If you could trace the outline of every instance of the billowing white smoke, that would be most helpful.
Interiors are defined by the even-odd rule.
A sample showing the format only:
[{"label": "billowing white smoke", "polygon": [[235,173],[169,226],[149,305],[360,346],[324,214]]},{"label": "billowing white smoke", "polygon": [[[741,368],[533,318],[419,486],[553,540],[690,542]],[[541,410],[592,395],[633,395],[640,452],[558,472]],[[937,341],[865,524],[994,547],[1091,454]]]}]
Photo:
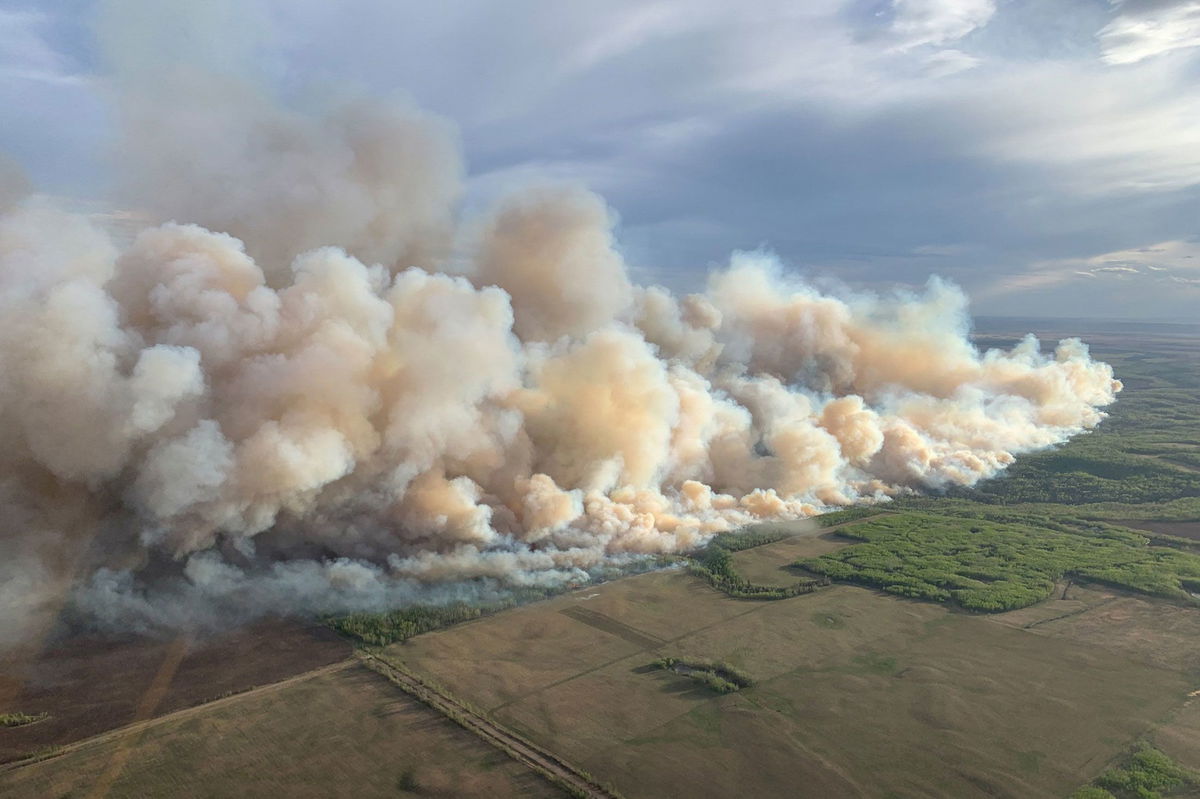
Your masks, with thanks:
[{"label": "billowing white smoke", "polygon": [[461,168],[443,124],[418,114],[352,105],[317,120],[263,105],[238,91],[204,93],[205,114],[132,112],[134,136],[124,150],[146,214],[161,219],[127,241],[34,199],[8,206],[0,220],[0,600],[6,612],[0,639],[15,640],[44,618],[73,583],[76,608],[104,623],[145,628],[206,623],[239,615],[376,608],[416,598],[480,596],[507,585],[560,584],[651,554],[691,550],[719,531],[765,519],[794,519],[911,489],[971,484],[1004,468],[1016,454],[1054,444],[1098,423],[1121,384],[1074,339],[1043,356],[1032,338],[1008,352],[977,352],[967,338],[966,300],[958,289],[933,279],[922,294],[828,296],[785,274],[768,254],[739,254],[696,295],[632,285],[613,240],[611,215],[601,199],[576,187],[520,192],[468,227],[455,225]]}]

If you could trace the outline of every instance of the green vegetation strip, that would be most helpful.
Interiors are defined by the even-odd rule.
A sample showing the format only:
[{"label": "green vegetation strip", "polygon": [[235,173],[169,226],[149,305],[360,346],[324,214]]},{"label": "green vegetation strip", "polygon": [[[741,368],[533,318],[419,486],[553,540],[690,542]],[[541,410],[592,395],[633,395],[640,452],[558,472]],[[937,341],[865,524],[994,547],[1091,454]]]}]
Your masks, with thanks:
[{"label": "green vegetation strip", "polygon": [[1182,789],[1200,785],[1200,775],[1180,766],[1164,753],[1146,744],[1142,744],[1117,767],[1110,768],[1086,786],[1073,793],[1071,799],[1160,799],[1171,795]]},{"label": "green vegetation strip", "polygon": [[474,605],[462,602],[445,605],[415,605],[378,613],[361,612],[343,616],[326,618],[325,622],[336,631],[369,646],[382,646],[406,640],[416,635],[446,627],[550,596],[555,592],[550,589],[527,588],[516,591],[504,600]]},{"label": "green vegetation strip", "polygon": [[1191,592],[1200,590],[1200,556],[1184,551],[1149,546],[1145,537],[1121,528],[1101,524],[1088,531],[1068,532],[1070,526],[1047,527],[1019,521],[1005,522],[911,511],[874,517],[840,530],[838,534],[860,542],[835,552],[797,562],[800,566],[834,579],[871,585],[899,595],[956,603],[965,608],[982,611],[1006,611],[1030,605],[1050,597],[1056,580],[1069,576],[1166,598],[1196,602]]},{"label": "green vegetation strip", "polygon": [[849,522],[856,521],[878,515],[885,512],[888,508],[877,506],[866,506],[862,507],[853,507],[816,516],[817,523],[823,528],[829,528]]},{"label": "green vegetation strip", "polygon": [[32,724],[47,718],[48,714],[44,713],[34,714],[30,714],[18,712],[8,713],[0,714],[0,727],[17,727]]},{"label": "green vegetation strip", "polygon": [[679,658],[673,657],[663,657],[650,664],[657,669],[669,670],[695,681],[718,693],[731,693],[753,685],[753,680],[743,672],[732,666],[718,661]]},{"label": "green vegetation strip", "polygon": [[718,534],[708,543],[710,547],[719,547],[730,552],[734,552],[774,543],[787,538],[790,534],[783,530],[765,526],[757,528],[752,527],[730,532]]},{"label": "green vegetation strip", "polygon": [[694,559],[689,568],[691,573],[704,579],[714,588],[732,597],[745,599],[766,600],[779,600],[813,592],[831,583],[830,579],[822,578],[799,581],[789,586],[767,586],[754,584],[739,575],[734,568],[731,552],[727,545],[718,537],[712,541],[701,555]]}]

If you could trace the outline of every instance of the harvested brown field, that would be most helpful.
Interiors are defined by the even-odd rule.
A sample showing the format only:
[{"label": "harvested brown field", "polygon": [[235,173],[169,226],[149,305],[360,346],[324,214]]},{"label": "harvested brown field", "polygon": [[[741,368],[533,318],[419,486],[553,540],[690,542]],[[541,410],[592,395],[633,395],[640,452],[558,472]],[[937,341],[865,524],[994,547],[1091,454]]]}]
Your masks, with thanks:
[{"label": "harvested brown field", "polygon": [[1093,586],[1086,586],[1067,580],[1059,583],[1050,599],[1030,606],[1007,612],[992,614],[985,617],[990,621],[1027,630],[1032,630],[1056,622],[1065,620],[1117,599],[1120,595],[1112,591]]},{"label": "harvested brown field", "polygon": [[850,541],[844,538],[838,538],[835,533],[817,529],[807,534],[790,537],[774,543],[733,553],[734,566],[738,574],[754,584],[776,586],[787,586],[813,575],[802,573],[790,565],[797,560],[826,554],[849,545]]},{"label": "harvested brown field", "polygon": [[[48,746],[58,746],[130,723],[145,705],[147,693],[176,642],[141,638],[121,640],[75,637],[47,647],[30,662],[4,664],[3,677],[10,682],[4,693],[17,711],[48,714],[48,719],[26,727],[0,728],[0,763],[17,759]],[[265,685],[349,658],[350,646],[327,628],[272,620],[215,638],[184,645],[183,656],[149,715],[159,715],[260,685]]]},{"label": "harvested brown field", "polygon": [[1136,529],[1140,529],[1163,535],[1167,535],[1196,540],[1200,540],[1200,521],[1183,521],[1128,520],[1119,523]]},{"label": "harvested brown field", "polygon": [[[1152,741],[1186,765],[1200,768],[1195,664],[1200,655],[1200,611],[1064,580],[1047,602],[1005,614],[971,614],[844,584],[779,602],[733,599],[679,568],[598,585],[410,639],[382,653],[442,691],[449,702],[523,738],[548,755],[634,797],[756,795],[919,797],[1062,797],[1096,776],[1140,738]],[[154,712],[160,714],[218,695],[235,674],[245,684],[300,671],[286,655],[325,650],[329,665],[266,687],[85,739],[46,761],[0,769],[0,795],[62,796],[111,784],[109,795],[470,796],[559,796],[545,779],[361,667],[345,662],[346,646],[326,633],[280,625],[247,632],[184,653]],[[170,660],[171,644],[95,646],[89,656],[61,647],[60,677],[42,690],[75,691],[83,705],[124,708],[102,717],[110,727],[127,722]],[[788,563],[844,545],[824,531],[805,528],[789,539],[734,553],[737,570],[758,583],[785,585],[801,577]],[[746,673],[754,684],[724,696],[651,663],[663,655],[721,662]],[[119,689],[122,657],[140,670],[139,687],[100,701],[104,688]],[[91,669],[109,670],[99,689],[80,686]],[[3,732],[36,730],[48,721]]]},{"label": "harvested brown field", "polygon": [[381,676],[355,663],[334,668],[158,719],[140,727],[122,729],[69,747],[65,753],[41,762],[0,771],[0,794],[15,799],[86,795],[114,764],[123,761],[107,795],[113,799],[155,796],[395,797],[400,796],[491,797],[555,797],[563,795],[544,779],[392,686]]},{"label": "harvested brown field", "polygon": [[[391,646],[386,654],[438,682],[501,722],[612,784],[629,797],[753,795],[936,797],[1062,797],[1086,782],[1138,737],[1153,731],[1194,688],[1190,669],[1175,661],[1140,657],[1106,642],[1013,623],[843,585],[775,603],[730,599],[683,572],[668,572],[623,579]],[[722,660],[750,674],[756,684],[735,694],[715,696],[683,677],[645,667],[668,648],[671,655]],[[784,542],[738,553],[740,569],[782,567],[802,543]],[[1064,608],[1051,608],[1041,619],[1072,614],[1056,622],[1061,628],[1106,598],[1102,592],[1073,588]]]},{"label": "harvested brown field", "polygon": [[1100,646],[1129,658],[1185,673],[1193,673],[1200,662],[1200,610],[1128,595],[1116,595],[1111,601],[1098,603],[1086,610],[1071,617],[1048,622],[1035,628],[1037,633],[1083,644]]}]

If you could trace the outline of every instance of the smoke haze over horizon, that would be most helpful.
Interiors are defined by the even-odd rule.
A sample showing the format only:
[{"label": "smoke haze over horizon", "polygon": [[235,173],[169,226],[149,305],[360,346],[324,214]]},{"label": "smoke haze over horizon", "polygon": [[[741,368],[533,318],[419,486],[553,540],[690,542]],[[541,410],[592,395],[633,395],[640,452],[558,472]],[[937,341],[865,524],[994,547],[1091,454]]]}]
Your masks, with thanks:
[{"label": "smoke haze over horizon", "polygon": [[265,614],[335,612],[494,594],[512,586],[559,586],[663,554],[691,551],[719,532],[762,520],[805,518],[835,506],[975,482],[998,474],[1020,454],[1053,445],[1099,424],[1121,384],[1073,338],[1045,354],[1031,337],[1007,352],[973,347],[965,294],[935,277],[919,292],[872,293],[819,289],[787,271],[767,252],[740,252],[709,275],[705,291],[681,296],[634,281],[614,239],[615,214],[598,195],[576,185],[536,185],[509,193],[482,214],[461,211],[465,170],[453,125],[403,103],[339,95],[297,111],[252,82],[193,68],[157,72],[153,85],[114,74],[113,99],[121,124],[122,197],[140,213],[132,238],[104,221],[54,207],[0,162],[0,502],[5,523],[0,533],[0,647],[21,641],[46,624],[66,595],[74,615],[100,628],[144,631],[212,627]]}]

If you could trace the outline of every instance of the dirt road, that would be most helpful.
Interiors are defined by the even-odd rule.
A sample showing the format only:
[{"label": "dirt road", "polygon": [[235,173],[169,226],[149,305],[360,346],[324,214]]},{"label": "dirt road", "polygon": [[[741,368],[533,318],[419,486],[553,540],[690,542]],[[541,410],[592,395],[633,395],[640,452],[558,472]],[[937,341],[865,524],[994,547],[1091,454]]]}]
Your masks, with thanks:
[{"label": "dirt road", "polygon": [[357,653],[367,666],[383,675],[403,690],[505,752],[518,761],[546,776],[575,795],[597,799],[618,799],[616,794],[558,757],[490,720],[412,674],[367,651]]}]

